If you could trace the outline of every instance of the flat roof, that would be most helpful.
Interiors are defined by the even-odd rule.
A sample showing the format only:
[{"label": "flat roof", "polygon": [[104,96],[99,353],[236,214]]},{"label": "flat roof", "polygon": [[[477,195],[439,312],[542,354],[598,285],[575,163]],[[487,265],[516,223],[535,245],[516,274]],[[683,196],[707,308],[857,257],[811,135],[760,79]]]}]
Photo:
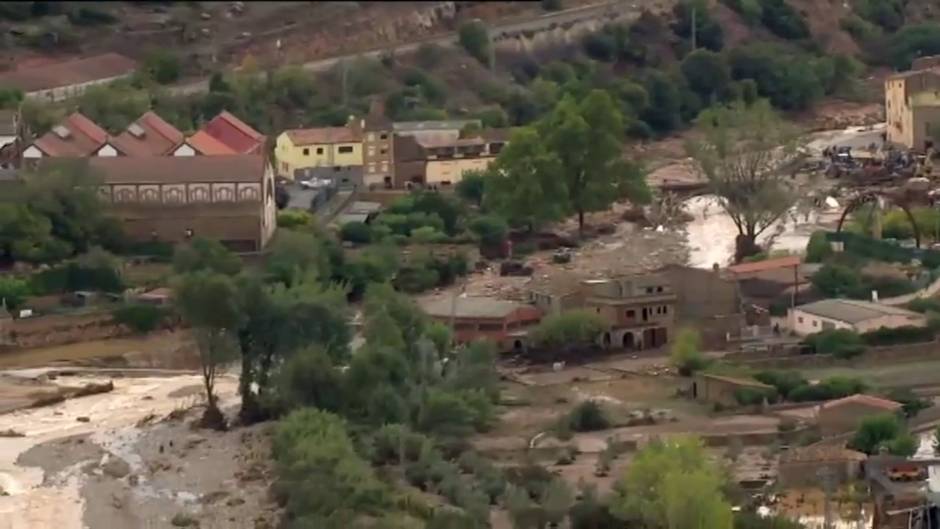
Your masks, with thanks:
[{"label": "flat roof", "polygon": [[525,305],[514,302],[488,297],[458,297],[455,305],[452,299],[446,298],[421,303],[421,308],[430,316],[450,317],[453,313],[455,317],[474,318],[503,318]]},{"label": "flat roof", "polygon": [[735,274],[740,274],[753,273],[781,268],[791,268],[801,265],[801,258],[798,256],[787,256],[784,257],[734,265],[728,267],[728,270]]},{"label": "flat roof", "polygon": [[921,314],[905,309],[867,301],[844,299],[826,299],[798,306],[794,309],[810,314],[851,324],[858,323],[885,316],[905,316],[909,317],[922,316]]}]

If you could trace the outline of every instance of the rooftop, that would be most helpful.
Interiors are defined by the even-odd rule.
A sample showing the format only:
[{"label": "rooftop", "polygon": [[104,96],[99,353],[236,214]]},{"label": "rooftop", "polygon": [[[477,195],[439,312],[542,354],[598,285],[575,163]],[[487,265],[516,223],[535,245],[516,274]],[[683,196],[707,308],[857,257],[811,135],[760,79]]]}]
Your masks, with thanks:
[{"label": "rooftop", "polygon": [[286,130],[284,133],[295,146],[318,144],[350,143],[362,141],[361,134],[347,127],[325,127],[323,128],[299,129]]},{"label": "rooftop", "polygon": [[90,156],[107,141],[107,133],[93,122],[78,112],[75,112],[32,143],[46,155],[52,157],[83,157]]},{"label": "rooftop", "polygon": [[453,313],[456,317],[471,318],[504,318],[518,309],[528,307],[518,303],[487,297],[458,297],[455,306],[451,298],[444,298],[420,304],[422,308],[427,315],[448,317]]},{"label": "rooftop", "polygon": [[93,157],[88,159],[92,169],[100,172],[104,181],[110,184],[122,183],[133,184],[156,184],[198,182],[210,183],[219,182],[232,182],[261,183],[265,172],[263,155],[232,155],[230,156],[205,156],[187,157],[165,156],[139,157]]},{"label": "rooftop", "polygon": [[895,411],[901,408],[902,404],[895,401],[869,395],[861,394],[857,394],[839,399],[829,401],[822,404],[820,408],[829,409],[842,406],[849,404],[861,404],[876,408],[882,409],[886,411]]},{"label": "rooftop", "polygon": [[483,123],[479,120],[438,120],[436,121],[424,121],[394,122],[393,127],[394,131],[398,132],[407,131],[458,130],[462,129],[469,125],[480,127]]},{"label": "rooftop", "polygon": [[79,84],[126,75],[134,72],[138,66],[134,60],[116,53],[107,53],[90,57],[0,73],[0,86],[15,87],[27,93]]},{"label": "rooftop", "polygon": [[845,299],[826,299],[798,306],[794,309],[810,314],[851,324],[863,322],[868,320],[885,316],[896,316],[921,317],[921,314],[905,309],[866,301]]},{"label": "rooftop", "polygon": [[114,146],[122,153],[129,156],[158,156],[168,154],[183,141],[184,135],[154,112],[148,111],[130,125],[119,135],[112,139]]},{"label": "rooftop", "polygon": [[228,147],[236,153],[247,154],[257,151],[264,143],[266,137],[227,111],[223,111],[203,126],[201,130]]},{"label": "rooftop", "polygon": [[221,142],[204,131],[200,130],[190,137],[186,141],[192,148],[200,154],[208,156],[236,154],[234,150]]}]

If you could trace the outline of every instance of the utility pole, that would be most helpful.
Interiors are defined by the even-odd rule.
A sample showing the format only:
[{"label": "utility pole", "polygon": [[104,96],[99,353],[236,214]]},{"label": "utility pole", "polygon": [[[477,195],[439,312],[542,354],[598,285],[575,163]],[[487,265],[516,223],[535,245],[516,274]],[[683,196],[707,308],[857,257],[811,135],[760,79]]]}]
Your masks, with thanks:
[{"label": "utility pole", "polygon": [[692,51],[695,51],[697,48],[697,9],[695,5],[690,8],[692,9],[691,18],[691,37]]},{"label": "utility pole", "polygon": [[820,479],[824,493],[824,522],[823,529],[832,529],[832,519],[831,502],[833,490],[833,479],[834,477],[831,469],[827,467],[823,467],[817,471],[817,475]]}]

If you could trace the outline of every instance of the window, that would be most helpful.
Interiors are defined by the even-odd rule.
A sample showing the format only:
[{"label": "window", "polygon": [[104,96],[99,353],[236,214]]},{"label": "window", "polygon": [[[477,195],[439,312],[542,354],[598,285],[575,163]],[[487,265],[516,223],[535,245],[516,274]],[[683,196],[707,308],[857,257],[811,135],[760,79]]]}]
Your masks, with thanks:
[{"label": "window", "polygon": [[663,306],[662,309],[662,314],[667,314],[668,312],[668,306]]},{"label": "window", "polygon": [[663,287],[661,286],[657,286],[656,288],[656,292],[659,293],[663,292]]},{"label": "window", "polygon": [[375,134],[370,132],[367,136],[368,141],[371,142],[375,141]]},{"label": "window", "polygon": [[338,152],[342,154],[346,154],[354,152],[353,151],[353,147],[351,146],[341,146],[338,148]]},{"label": "window", "polygon": [[368,149],[368,156],[374,156],[375,154],[375,148],[371,146]]},{"label": "window", "polygon": [[629,318],[635,318],[636,313],[634,312],[636,311],[631,309],[626,311],[626,317]]},{"label": "window", "polygon": [[321,155],[323,154],[323,149],[322,147],[318,147],[316,150],[316,154]]},{"label": "window", "polygon": [[388,137],[389,136],[385,133],[383,133],[380,135],[380,139],[382,140],[386,140]]},{"label": "window", "polygon": [[504,328],[502,323],[481,323],[478,328],[482,331],[498,331]]},{"label": "window", "polygon": [[812,325],[813,327],[817,327],[818,326],[818,322],[817,320],[813,320]]},{"label": "window", "polygon": [[645,291],[646,291],[647,294],[652,294],[654,291],[653,287],[646,287]]},{"label": "window", "polygon": [[310,152],[310,149],[308,148],[304,148],[303,151],[303,155],[305,156],[309,156]]},{"label": "window", "polygon": [[381,156],[382,155],[386,155],[387,154],[387,150],[386,148],[382,148],[380,151]]}]

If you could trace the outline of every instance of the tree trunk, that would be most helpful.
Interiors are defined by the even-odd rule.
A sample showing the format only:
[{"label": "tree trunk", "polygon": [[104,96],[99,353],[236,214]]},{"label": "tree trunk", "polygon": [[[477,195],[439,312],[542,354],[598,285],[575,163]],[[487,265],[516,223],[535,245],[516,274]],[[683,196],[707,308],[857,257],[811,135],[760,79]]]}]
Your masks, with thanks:
[{"label": "tree trunk", "polygon": [[254,375],[252,363],[249,356],[243,353],[242,360],[241,372],[239,380],[239,393],[242,398],[241,408],[239,414],[242,423],[247,424],[252,424],[260,420],[260,408],[258,399],[251,387]]},{"label": "tree trunk", "polygon": [[756,244],[756,236],[751,234],[739,233],[735,240],[735,254],[734,258],[736,263],[740,263],[745,258],[756,254],[761,251],[760,247]]},{"label": "tree trunk", "polygon": [[585,214],[584,210],[578,209],[578,223],[579,237],[583,238],[584,232],[584,225],[585,223],[584,218]]}]

